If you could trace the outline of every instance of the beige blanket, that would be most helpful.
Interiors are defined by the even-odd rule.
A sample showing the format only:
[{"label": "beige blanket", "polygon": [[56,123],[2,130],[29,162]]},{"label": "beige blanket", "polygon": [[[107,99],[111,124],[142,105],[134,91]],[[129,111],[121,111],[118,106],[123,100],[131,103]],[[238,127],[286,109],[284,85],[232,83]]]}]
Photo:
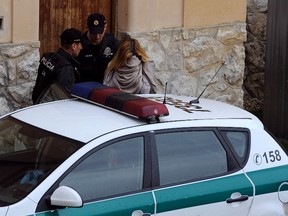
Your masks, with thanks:
[{"label": "beige blanket", "polygon": [[124,66],[116,71],[114,70],[107,72],[104,78],[103,84],[109,86],[118,88],[128,93],[140,94],[157,93],[157,81],[154,76],[153,71],[153,62],[150,61],[146,62],[141,62],[136,56],[132,56],[126,63]]}]

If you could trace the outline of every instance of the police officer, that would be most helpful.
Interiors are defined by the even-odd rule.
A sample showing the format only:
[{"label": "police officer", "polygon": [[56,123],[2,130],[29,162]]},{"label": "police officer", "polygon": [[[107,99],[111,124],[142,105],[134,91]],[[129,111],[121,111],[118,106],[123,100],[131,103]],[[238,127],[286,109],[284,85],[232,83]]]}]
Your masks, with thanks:
[{"label": "police officer", "polygon": [[61,47],[55,52],[49,52],[44,54],[40,60],[36,82],[32,94],[32,100],[34,104],[39,103],[41,98],[53,83],[57,83],[61,86],[68,92],[75,83],[80,81],[80,75],[77,69],[79,62],[75,59],[79,54],[82,47],[82,35],[81,31],[73,28],[68,29],[64,30],[60,37],[61,41]]},{"label": "police officer", "polygon": [[81,75],[81,81],[96,81],[101,83],[103,82],[104,74],[108,64],[113,57],[117,50],[119,45],[119,41],[111,34],[106,33],[107,25],[104,15],[98,13],[94,13],[89,15],[87,19],[87,25],[88,29],[83,35],[83,48],[80,53],[77,59],[80,63],[79,71]]}]

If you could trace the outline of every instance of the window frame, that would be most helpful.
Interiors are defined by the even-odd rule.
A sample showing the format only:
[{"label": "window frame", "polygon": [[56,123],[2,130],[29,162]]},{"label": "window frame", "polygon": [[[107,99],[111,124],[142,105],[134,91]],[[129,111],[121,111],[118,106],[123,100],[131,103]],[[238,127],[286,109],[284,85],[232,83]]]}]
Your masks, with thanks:
[{"label": "window frame", "polygon": [[[152,162],[153,166],[152,175],[153,189],[164,188],[164,187],[177,185],[196,182],[214,178],[227,175],[235,172],[240,170],[241,169],[230,148],[221,135],[217,127],[200,127],[196,128],[183,128],[169,129],[165,129],[154,131],[154,135],[151,140],[151,147],[153,151],[152,158]],[[223,173],[203,178],[199,178],[191,179],[186,181],[182,181],[164,185],[160,185],[160,180],[159,163],[156,142],[156,135],[160,134],[171,133],[187,132],[191,132],[193,131],[213,131],[215,135],[216,136],[223,147],[227,154],[227,160],[228,172]]]},{"label": "window frame", "polygon": [[144,170],[143,177],[143,183],[142,190],[136,191],[120,194],[108,196],[100,198],[93,199],[87,200],[82,203],[88,203],[95,202],[107,199],[115,198],[130,195],[128,194],[140,193],[144,191],[151,190],[152,188],[151,177],[152,179],[151,171],[152,167],[151,160],[151,156],[150,137],[149,132],[140,132],[142,133],[137,133],[130,135],[126,135],[113,139],[96,146],[92,149],[87,152],[82,156],[70,167],[65,171],[62,175],[43,196],[39,202],[37,207],[36,212],[40,212],[50,210],[54,210],[58,208],[48,204],[46,198],[51,196],[54,191],[58,188],[60,183],[70,172],[87,158],[93,154],[101,149],[113,144],[129,139],[131,139],[139,137],[143,137],[144,145],[144,153],[143,172]]},{"label": "window frame", "polygon": [[[238,163],[241,168],[244,168],[248,161],[251,148],[251,131],[247,128],[243,128],[237,127],[239,128],[229,127],[220,127],[216,128],[218,129],[221,135],[227,144],[236,159]],[[225,131],[232,132],[243,132],[247,133],[247,148],[244,154],[243,159],[240,157],[239,157],[231,143],[224,133]]]},{"label": "window frame", "polygon": [[61,186],[67,186],[75,189],[81,196],[84,203],[91,202],[91,200],[96,200],[119,196],[122,194],[129,194],[133,192],[141,191],[143,189],[144,171],[144,161],[145,147],[144,145],[145,141],[143,136],[139,136],[134,138],[125,139],[121,141],[115,142],[100,149],[92,154],[80,163],[68,174],[59,182]]}]

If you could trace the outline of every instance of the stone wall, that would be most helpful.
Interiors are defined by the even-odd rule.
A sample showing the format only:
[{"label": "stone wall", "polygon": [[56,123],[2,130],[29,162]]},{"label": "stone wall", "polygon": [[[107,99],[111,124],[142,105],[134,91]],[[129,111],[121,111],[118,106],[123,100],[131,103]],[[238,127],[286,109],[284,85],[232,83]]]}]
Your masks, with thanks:
[{"label": "stone wall", "polygon": [[242,88],[244,75],[245,59],[245,50],[243,45],[246,40],[246,23],[237,23],[232,25],[224,25],[215,27],[211,27],[191,29],[168,29],[150,32],[139,32],[135,33],[131,32],[119,34],[128,34],[138,39],[143,47],[144,47],[155,64],[156,75],[163,84],[167,82],[167,93],[183,94],[189,96],[198,96],[210,81],[211,79],[221,66],[224,60],[225,63],[204,93],[202,98],[209,98],[229,103],[243,108],[243,92]]},{"label": "stone wall", "polygon": [[246,57],[245,64],[246,66],[245,71],[244,88],[245,92],[244,97],[245,104],[244,105],[245,109],[252,111],[263,110],[264,94],[264,83],[265,63],[266,41],[267,9],[268,11],[268,0],[248,0],[247,5],[247,42],[245,43]]},{"label": "stone wall", "polygon": [[[211,27],[192,29],[167,29],[150,32],[127,33],[137,38],[148,52],[151,58],[155,63],[156,76],[164,83],[168,83],[167,93],[184,94],[190,96],[198,96],[209,82],[221,65],[224,59],[226,62],[204,93],[202,97],[214,99],[230,103],[248,110],[254,110],[263,109],[264,91],[265,55],[266,47],[266,27],[268,0],[247,0],[247,26],[243,23]],[[23,107],[31,105],[31,93],[35,81],[39,58],[39,51],[40,43],[34,43],[12,44],[0,44],[0,116]]]},{"label": "stone wall", "polygon": [[[203,94],[202,98],[209,98],[229,103],[243,108],[243,92],[242,88],[244,75],[244,64],[245,56],[244,43],[246,40],[246,24],[242,23],[203,28],[189,29],[178,28],[147,32],[127,33],[139,40],[155,64],[155,70],[157,78],[164,84],[167,82],[167,93],[183,94],[184,95],[197,97],[203,90],[220,67],[219,73],[215,76],[210,85]],[[0,112],[0,116],[17,109],[32,105],[31,94],[35,82],[39,58],[39,43],[33,43],[31,44],[4,44],[0,45],[0,104],[1,108]],[[158,92],[165,92],[163,89]],[[225,64],[221,67],[224,60]]]},{"label": "stone wall", "polygon": [[36,77],[39,59],[39,49],[40,43],[29,43],[25,44],[0,44],[0,110],[0,116],[12,111],[28,106],[32,104],[31,97],[32,88],[33,88]]}]

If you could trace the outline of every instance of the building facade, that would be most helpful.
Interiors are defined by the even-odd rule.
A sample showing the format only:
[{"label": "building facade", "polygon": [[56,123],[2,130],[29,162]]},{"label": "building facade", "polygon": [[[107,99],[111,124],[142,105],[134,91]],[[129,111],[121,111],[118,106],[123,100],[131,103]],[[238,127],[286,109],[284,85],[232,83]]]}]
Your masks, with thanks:
[{"label": "building facade", "polygon": [[[124,34],[128,34],[138,39],[147,51],[155,65],[156,76],[164,85],[167,81],[167,93],[183,94],[190,96],[198,96],[221,66],[220,71],[203,94],[203,97],[223,101],[243,108],[243,86],[245,63],[245,49],[244,44],[247,38],[246,23],[246,14],[247,4],[246,0],[149,0],[117,0],[116,20],[117,28],[117,34],[119,38]],[[31,99],[31,93],[36,79],[38,63],[40,58],[39,51],[40,44],[38,36],[39,28],[39,0],[0,0],[0,102],[1,108],[0,115],[32,104]],[[164,92],[163,88],[160,92]]]}]

